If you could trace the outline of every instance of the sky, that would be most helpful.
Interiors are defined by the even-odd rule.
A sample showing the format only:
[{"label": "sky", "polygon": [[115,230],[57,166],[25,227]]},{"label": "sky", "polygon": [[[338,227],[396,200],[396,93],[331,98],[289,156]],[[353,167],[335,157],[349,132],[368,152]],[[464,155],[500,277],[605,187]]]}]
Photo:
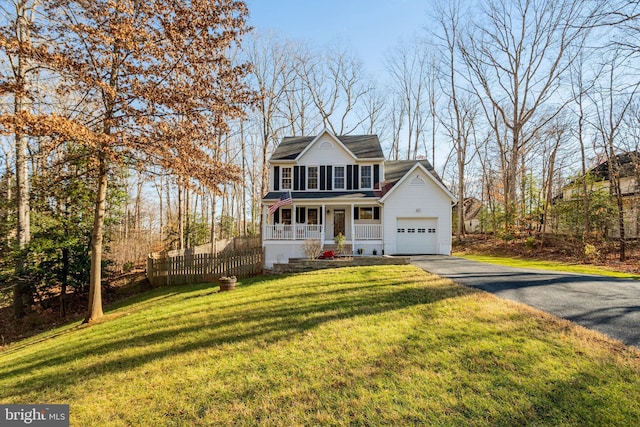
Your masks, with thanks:
[{"label": "sky", "polygon": [[289,39],[306,41],[318,47],[339,43],[363,62],[368,73],[375,77],[380,77],[384,71],[384,54],[402,39],[409,40],[421,33],[427,24],[429,1],[417,0],[246,0],[249,10],[249,23],[259,31],[271,30]]}]

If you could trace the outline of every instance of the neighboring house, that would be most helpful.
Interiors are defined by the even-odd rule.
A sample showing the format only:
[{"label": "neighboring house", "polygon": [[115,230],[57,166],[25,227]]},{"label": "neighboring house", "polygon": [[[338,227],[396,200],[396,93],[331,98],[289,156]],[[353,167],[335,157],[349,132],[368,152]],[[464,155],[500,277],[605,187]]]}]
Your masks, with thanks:
[{"label": "neighboring house", "polygon": [[[617,166],[620,179],[620,187],[622,195],[625,226],[625,234],[627,238],[640,238],[640,152],[628,152],[616,155]],[[604,191],[609,192],[611,188],[609,173],[609,161],[603,161],[588,171],[592,179],[588,184],[588,192]],[[567,185],[563,187],[561,194],[554,199],[555,202],[581,199],[583,192],[581,181],[573,181]],[[609,237],[620,237],[616,217],[611,222],[611,227],[608,231]]]},{"label": "neighboring house", "polygon": [[[474,197],[466,197],[463,202],[464,212],[464,233],[478,233],[482,232],[481,219],[483,204],[480,200]],[[459,207],[459,203],[453,207],[453,228],[455,231],[457,224],[457,210]]]},{"label": "neighboring house", "polygon": [[426,160],[412,161],[385,161],[378,137],[374,135],[349,136],[336,136],[325,130],[315,137],[285,137],[270,158],[271,189],[263,198],[263,246],[265,250],[265,265],[268,269],[275,263],[285,263],[290,258],[304,258],[303,245],[307,239],[318,239],[325,249],[334,249],[334,236],[342,233],[346,238],[346,247],[349,254],[357,254],[359,249],[366,255],[379,254],[451,254],[451,207],[455,199]]}]

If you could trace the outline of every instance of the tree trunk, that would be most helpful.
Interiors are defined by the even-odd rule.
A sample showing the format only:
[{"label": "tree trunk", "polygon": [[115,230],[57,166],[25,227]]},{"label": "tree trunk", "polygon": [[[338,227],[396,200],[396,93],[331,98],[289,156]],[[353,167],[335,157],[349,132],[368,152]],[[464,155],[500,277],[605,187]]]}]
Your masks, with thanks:
[{"label": "tree trunk", "polygon": [[181,183],[177,183],[178,190],[177,194],[178,198],[177,202],[178,216],[178,235],[179,245],[178,249],[183,250],[185,247],[184,231],[183,204],[183,191]]},{"label": "tree trunk", "polygon": [[188,248],[192,246],[191,237],[191,208],[190,201],[191,197],[190,192],[188,187],[185,187],[184,192],[184,202],[185,206],[183,218],[184,224],[184,248]]},{"label": "tree trunk", "polygon": [[88,309],[83,323],[89,323],[95,321],[103,316],[101,289],[101,269],[103,246],[104,220],[106,208],[106,199],[108,180],[108,169],[106,155],[100,150],[98,156],[99,163],[98,184],[96,194],[94,219],[92,231],[91,248],[90,280]]},{"label": "tree trunk", "polygon": [[464,163],[459,162],[458,167],[459,171],[458,176],[458,203],[457,218],[456,237],[459,243],[464,232],[464,223],[465,217],[464,213],[465,208],[464,203]]},{"label": "tree trunk", "polygon": [[[28,141],[26,136],[16,131],[15,135],[16,187],[17,219],[16,236],[19,251],[23,251],[26,247],[30,240],[30,221],[29,184],[27,162],[27,149]],[[27,111],[26,77],[29,64],[22,46],[30,44],[30,24],[28,16],[28,7],[25,0],[16,3],[16,31],[20,46],[15,70],[16,88],[14,95],[14,111],[16,115]],[[21,280],[24,270],[24,254],[20,252],[16,260],[15,271],[17,279],[13,289],[13,309],[15,317],[20,318],[25,315],[24,298],[28,289]]]},{"label": "tree trunk", "polygon": [[141,225],[141,213],[142,195],[143,179],[142,172],[138,173],[137,189],[135,203],[135,235],[138,242],[140,241]]},{"label": "tree trunk", "polygon": [[243,237],[247,235],[247,222],[246,199],[247,170],[246,161],[246,152],[244,130],[243,121],[240,122],[241,142],[242,170],[242,176],[245,177],[241,185],[242,186],[241,209],[241,219],[242,223],[241,228]]},{"label": "tree trunk", "polygon": [[164,238],[163,231],[164,233],[163,202],[163,184],[164,180],[162,176],[160,178],[160,185],[158,190],[159,216],[159,238],[161,243],[163,242]]},{"label": "tree trunk", "polygon": [[63,266],[61,276],[61,284],[59,301],[60,309],[59,313],[61,319],[66,315],[66,299],[67,285],[67,281],[69,277],[70,264],[69,249],[65,247],[62,251],[62,260]]},{"label": "tree trunk", "polygon": [[[21,319],[25,314],[24,299],[27,293],[28,286],[23,283],[22,276],[24,272],[25,264],[25,254],[22,252],[26,247],[30,240],[30,221],[29,198],[29,185],[26,159],[27,155],[27,140],[26,136],[16,133],[15,137],[16,141],[16,192],[17,214],[17,238],[18,248],[20,252],[16,258],[15,273],[17,279],[13,289],[13,306],[14,316]],[[22,103],[16,100],[16,109],[21,108],[17,105]]]},{"label": "tree trunk", "polygon": [[618,210],[619,241],[620,245],[619,260],[623,263],[626,259],[626,249],[624,215],[623,204],[623,197],[621,189],[620,175],[618,162],[613,145],[613,139],[610,135],[608,142],[609,147],[609,158],[608,162],[609,166],[609,182],[610,180],[611,191],[615,197]]},{"label": "tree trunk", "polygon": [[210,233],[211,249],[211,253],[215,253],[216,251],[216,197],[215,193],[212,193],[211,200],[211,228]]},{"label": "tree trunk", "polygon": [[557,154],[558,149],[558,145],[555,145],[552,151],[549,161],[549,169],[547,181],[546,195],[545,200],[543,206],[543,217],[541,226],[540,243],[540,248],[543,248],[545,243],[544,239],[549,211],[550,204],[553,196],[553,177],[555,173],[555,162]]}]

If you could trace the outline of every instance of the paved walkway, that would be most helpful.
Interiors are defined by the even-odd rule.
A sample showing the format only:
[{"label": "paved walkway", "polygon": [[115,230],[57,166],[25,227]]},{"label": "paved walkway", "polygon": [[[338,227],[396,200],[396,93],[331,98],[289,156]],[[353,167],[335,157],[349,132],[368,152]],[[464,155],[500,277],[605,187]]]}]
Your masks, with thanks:
[{"label": "paved walkway", "polygon": [[627,344],[640,347],[640,281],[621,279],[590,275],[557,272],[542,270],[515,268],[477,262],[455,257],[441,256],[411,256],[411,263],[427,271],[453,280],[461,284],[485,290],[503,298],[523,303],[544,311],[575,322],[585,327],[598,331]]}]

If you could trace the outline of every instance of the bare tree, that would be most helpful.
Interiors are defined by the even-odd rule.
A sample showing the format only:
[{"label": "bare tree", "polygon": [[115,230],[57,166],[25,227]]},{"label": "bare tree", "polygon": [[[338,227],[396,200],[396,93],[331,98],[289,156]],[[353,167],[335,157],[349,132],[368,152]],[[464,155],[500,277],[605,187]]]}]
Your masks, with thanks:
[{"label": "bare tree", "polygon": [[299,61],[298,76],[304,83],[322,120],[323,126],[337,135],[349,134],[359,127],[361,123],[351,124],[349,120],[362,98],[372,89],[364,77],[362,62],[343,50],[337,49],[329,49],[322,55],[318,54],[313,57],[308,57],[303,61]]},{"label": "bare tree", "polygon": [[[544,105],[546,120],[552,120],[563,108],[569,100],[561,97],[558,91],[561,79],[580,50],[581,42],[594,15],[588,11],[589,2],[577,0],[564,0],[552,2],[541,0],[492,0],[487,2],[480,17],[474,19],[476,23],[463,42],[459,43],[466,65],[471,71],[488,121],[494,129],[505,127],[508,139],[498,141],[504,163],[503,171],[505,219],[507,226],[515,220],[519,169],[521,157],[536,134],[547,122],[535,119],[540,110]],[[501,139],[502,132],[496,132],[496,137]],[[552,104],[555,110],[549,114]]]},{"label": "bare tree", "polygon": [[428,116],[429,100],[429,72],[432,59],[422,43],[418,41],[410,43],[400,42],[398,46],[386,57],[385,64],[391,80],[391,90],[401,101],[402,109],[397,111],[403,111],[406,118],[407,146],[405,155],[407,159],[415,159],[418,155],[418,149],[425,129]]},{"label": "bare tree", "polygon": [[280,121],[278,115],[280,106],[293,82],[295,70],[290,66],[290,58],[292,54],[289,43],[280,41],[274,34],[254,34],[249,40],[245,48],[248,60],[252,63],[251,76],[262,94],[259,103],[256,118],[258,124],[262,158],[261,194],[266,194],[269,182],[268,158],[270,151],[275,145],[280,131],[284,125]]},{"label": "bare tree", "polygon": [[392,160],[400,160],[400,147],[401,133],[403,129],[406,115],[404,102],[396,96],[391,97],[391,104],[388,119],[390,121],[391,135],[392,133],[391,140],[390,152],[388,157]]},{"label": "bare tree", "polygon": [[618,161],[619,147],[621,136],[621,128],[628,112],[631,108],[637,92],[640,86],[639,82],[623,84],[620,76],[624,74],[626,57],[622,56],[619,49],[613,49],[610,53],[610,59],[606,65],[606,71],[591,97],[595,108],[595,117],[592,124],[597,134],[608,163],[608,173],[611,192],[614,196],[617,204],[617,218],[620,248],[619,255],[620,262],[626,260],[626,238],[623,191],[621,183],[620,165]]},{"label": "bare tree", "polygon": [[311,63],[314,59],[315,53],[306,45],[302,43],[293,43],[289,42],[288,46],[290,54],[287,57],[288,68],[294,71],[295,77],[291,83],[286,88],[286,94],[284,100],[280,105],[279,110],[282,116],[286,129],[287,135],[294,136],[307,135],[315,132],[321,128],[322,124],[322,118],[315,107],[313,97],[305,80],[301,77],[309,67],[307,64]]},{"label": "bare tree", "polygon": [[[36,43],[34,41],[34,16],[39,2],[35,0],[14,0],[1,7],[3,24],[0,30],[0,40],[9,69],[0,87],[0,93],[13,95],[13,116],[17,117],[32,112],[31,102],[33,94],[31,80],[37,78],[33,75],[38,72]],[[25,250],[31,238],[30,225],[29,178],[27,163],[28,157],[28,134],[16,130],[14,134],[16,194],[16,239],[19,251]],[[23,299],[26,292],[25,286],[19,281],[25,267],[23,255],[16,257],[15,272],[19,282],[14,284],[13,291],[13,305],[14,315],[19,318],[24,316],[25,312]]]},{"label": "bare tree", "polygon": [[449,3],[449,7],[439,7],[437,19],[442,33],[437,36],[443,44],[442,49],[443,55],[441,63],[446,70],[443,74],[443,90],[447,99],[447,107],[441,116],[441,121],[447,135],[452,143],[453,149],[456,154],[458,207],[457,212],[456,236],[459,241],[464,233],[464,219],[465,181],[466,177],[465,170],[472,157],[468,155],[468,149],[473,138],[476,122],[480,112],[477,98],[473,97],[470,92],[461,90],[459,86],[464,79],[459,78],[459,74],[462,70],[458,67],[460,35],[460,12],[458,6]]},{"label": "bare tree", "polygon": [[381,137],[386,133],[387,121],[384,120],[384,116],[387,111],[385,94],[375,86],[372,86],[368,92],[363,97],[360,107],[359,122],[365,134],[377,134]]},{"label": "bare tree", "polygon": [[588,137],[587,129],[588,113],[588,94],[592,89],[598,77],[601,67],[597,66],[595,72],[591,76],[587,74],[587,54],[584,49],[572,64],[569,75],[571,82],[571,88],[572,92],[574,113],[577,119],[574,127],[570,128],[574,138],[578,142],[580,153],[580,180],[582,196],[583,236],[583,241],[586,241],[590,233],[591,229],[589,210],[590,210],[590,196],[588,187],[587,168],[586,140]]},{"label": "bare tree", "polygon": [[540,228],[541,234],[540,247],[544,247],[544,231],[548,221],[550,208],[554,193],[554,185],[557,181],[556,177],[558,168],[558,164],[561,160],[559,154],[569,138],[571,129],[570,125],[566,116],[558,115],[541,130],[541,138],[537,145],[538,151],[535,156],[540,158],[542,165],[542,185],[543,197],[538,197],[538,203],[541,203],[540,210]]}]

